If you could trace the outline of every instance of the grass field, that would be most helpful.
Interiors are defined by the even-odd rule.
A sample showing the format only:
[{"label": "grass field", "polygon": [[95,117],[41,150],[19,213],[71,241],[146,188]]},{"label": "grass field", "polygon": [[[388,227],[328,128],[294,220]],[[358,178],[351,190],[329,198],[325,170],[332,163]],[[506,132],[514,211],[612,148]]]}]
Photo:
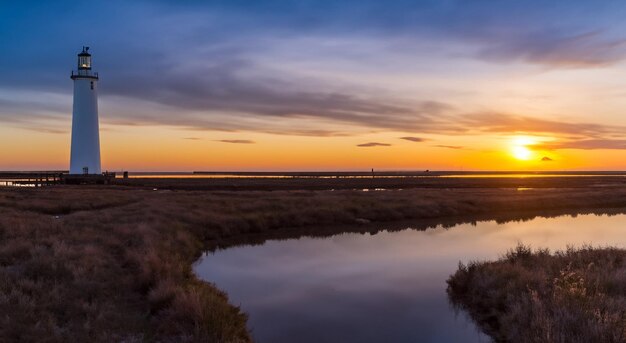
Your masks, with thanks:
[{"label": "grass field", "polygon": [[[236,186],[239,191],[210,190],[211,184],[192,191],[186,180],[156,180],[154,184],[138,184],[122,186],[58,186],[39,188],[0,188],[0,314],[0,341],[49,342],[81,341],[246,342],[250,340],[246,327],[246,315],[228,302],[227,296],[212,285],[198,280],[192,272],[192,264],[206,248],[245,242],[260,242],[265,239],[306,235],[327,235],[342,231],[376,231],[382,222],[399,221],[422,222],[424,227],[438,223],[451,224],[479,219],[512,220],[542,215],[584,212],[622,211],[626,206],[626,189],[613,177],[591,183],[573,184],[566,188],[542,187],[528,190],[502,186],[501,180],[490,185],[480,179],[481,187],[456,187],[453,182],[444,186],[383,191],[298,189],[293,184],[287,190],[263,191]],[[264,180],[242,181],[257,184]]]}]

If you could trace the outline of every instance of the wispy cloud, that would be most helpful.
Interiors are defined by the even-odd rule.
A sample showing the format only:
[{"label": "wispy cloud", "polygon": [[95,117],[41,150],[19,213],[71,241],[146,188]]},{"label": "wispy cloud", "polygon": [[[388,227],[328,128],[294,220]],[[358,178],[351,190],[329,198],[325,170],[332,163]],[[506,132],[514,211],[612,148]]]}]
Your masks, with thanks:
[{"label": "wispy cloud", "polygon": [[24,126],[24,128],[30,130],[43,133],[56,134],[65,134],[69,133],[69,129],[63,129],[48,127],[35,127],[37,126],[27,125],[29,126]]},{"label": "wispy cloud", "polygon": [[254,144],[255,142],[251,140],[242,140],[244,139],[230,140],[227,139],[223,140],[217,140],[218,142],[236,144]]},{"label": "wispy cloud", "polygon": [[578,140],[568,140],[553,142],[545,143],[537,146],[534,148],[548,150],[571,149],[591,150],[600,149],[626,149],[626,140],[622,139],[582,139]]},{"label": "wispy cloud", "polygon": [[541,158],[541,161],[544,162],[550,162],[555,161],[552,158],[545,156]]},{"label": "wispy cloud", "polygon": [[427,139],[422,138],[418,137],[405,136],[407,137],[401,137],[398,139],[406,140],[412,142],[423,142],[427,140]]},{"label": "wispy cloud", "polygon": [[471,113],[459,118],[461,125],[465,125],[469,128],[483,132],[506,133],[513,133],[517,132],[526,133],[546,133],[550,134],[588,136],[592,137],[597,136],[626,133],[626,127],[622,126],[580,122],[570,122],[562,120],[549,120],[526,116],[494,112],[484,112],[482,113]]},{"label": "wispy cloud", "polygon": [[626,59],[626,39],[609,39],[599,30],[573,35],[563,34],[553,31],[544,31],[530,32],[521,37],[513,37],[507,40],[502,40],[481,50],[478,57],[488,60],[502,62],[511,62],[521,60],[526,62],[554,67],[577,68],[585,68],[611,65]]},{"label": "wispy cloud", "polygon": [[387,147],[391,146],[391,144],[375,142],[367,142],[369,143],[364,143],[356,145],[359,147]]},{"label": "wispy cloud", "polygon": [[[405,128],[416,131],[422,127],[425,131],[442,115],[451,111],[453,107],[449,104],[431,100],[409,102],[362,92],[358,89],[340,92],[322,90],[331,87],[321,80],[299,79],[297,83],[285,73],[280,78],[250,61],[234,61],[230,59],[208,67],[199,67],[189,71],[177,70],[175,74],[165,71],[155,75],[147,75],[129,80],[121,77],[110,80],[105,94],[117,97],[130,97],[160,104],[166,109],[177,108],[179,112],[175,117],[162,115],[157,112],[141,112],[131,111],[110,114],[110,120],[116,120],[182,126],[211,130],[251,130],[278,133],[276,117],[294,120],[312,119],[378,129],[396,130]],[[285,134],[297,134],[314,135],[316,131],[326,135],[341,134],[328,129],[303,130],[290,125]],[[221,120],[221,116],[237,117],[239,120]]]},{"label": "wispy cloud", "polygon": [[449,149],[453,149],[457,150],[460,149],[464,149],[464,147],[463,146],[447,145],[434,145],[434,147],[445,148]]}]

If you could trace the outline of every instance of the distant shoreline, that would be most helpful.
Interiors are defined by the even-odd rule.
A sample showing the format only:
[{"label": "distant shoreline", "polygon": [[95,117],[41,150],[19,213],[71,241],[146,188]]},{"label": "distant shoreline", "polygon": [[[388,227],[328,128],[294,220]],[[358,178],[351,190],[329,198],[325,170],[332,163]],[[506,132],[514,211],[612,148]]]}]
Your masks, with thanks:
[{"label": "distant shoreline", "polygon": [[[335,172],[313,173],[299,172],[289,173],[257,172],[253,173],[241,172],[226,174],[216,172],[198,173],[156,173],[130,173],[128,178],[124,178],[122,174],[115,174],[111,180],[114,186],[121,186],[139,188],[148,188],[213,191],[219,190],[234,191],[320,190],[348,190],[371,191],[394,190],[421,188],[435,189],[478,188],[518,188],[522,189],[543,188],[577,188],[600,187],[620,187],[626,184],[626,172],[570,172],[563,174],[547,172],[537,172],[521,174],[516,172],[495,172],[491,174],[472,172],[461,174],[455,172],[403,173],[369,173]],[[16,172],[0,173],[0,185],[6,185],[12,180],[25,180],[35,177],[46,179],[50,175],[59,176],[55,174],[39,175],[33,172],[23,174]]]},{"label": "distant shoreline", "polygon": [[626,183],[626,175],[616,174],[603,174],[593,175],[581,174],[561,175],[537,174],[521,176],[517,174],[499,174],[493,177],[481,177],[476,174],[455,177],[446,175],[431,177],[414,176],[410,177],[378,176],[371,177],[361,176],[336,176],[332,177],[320,176],[313,177],[293,176],[258,176],[254,177],[242,176],[228,176],[207,174],[194,177],[178,177],[140,176],[114,180],[116,185],[130,187],[167,189],[178,190],[227,191],[268,191],[291,190],[343,190],[376,191],[425,188],[432,189],[482,188],[517,188],[522,189],[545,188],[574,188],[623,187]]}]

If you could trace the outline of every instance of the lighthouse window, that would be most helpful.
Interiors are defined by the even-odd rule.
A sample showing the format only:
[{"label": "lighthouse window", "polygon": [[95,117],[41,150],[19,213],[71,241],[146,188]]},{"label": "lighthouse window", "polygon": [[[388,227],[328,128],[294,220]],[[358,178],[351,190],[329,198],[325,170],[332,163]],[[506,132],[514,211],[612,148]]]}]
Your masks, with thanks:
[{"label": "lighthouse window", "polygon": [[90,83],[91,90],[95,89],[94,88],[94,83],[92,80]]},{"label": "lighthouse window", "polygon": [[85,68],[90,68],[90,58],[87,56],[80,56],[79,59],[79,63],[80,67]]}]

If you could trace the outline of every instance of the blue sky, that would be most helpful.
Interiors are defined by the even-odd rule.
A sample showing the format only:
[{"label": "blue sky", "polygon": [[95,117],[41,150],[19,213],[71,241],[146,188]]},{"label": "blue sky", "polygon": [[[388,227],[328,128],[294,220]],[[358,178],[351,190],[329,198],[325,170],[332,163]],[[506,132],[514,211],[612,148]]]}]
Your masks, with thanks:
[{"label": "blue sky", "polygon": [[[625,104],[621,99],[623,61],[626,57],[625,4],[613,1],[318,1],[0,1],[0,124],[30,131],[67,134],[72,92],[69,74],[81,45],[91,45],[95,69],[101,73],[101,122],[110,128],[152,125],[184,130],[239,132],[243,141],[252,133],[315,137],[352,136],[377,132],[402,132],[412,136],[442,135],[454,138],[462,135],[519,133],[558,136],[560,141],[551,143],[550,148],[620,148],[625,145],[621,138],[626,121],[620,118]],[[593,101],[602,95],[602,105]]]}]

